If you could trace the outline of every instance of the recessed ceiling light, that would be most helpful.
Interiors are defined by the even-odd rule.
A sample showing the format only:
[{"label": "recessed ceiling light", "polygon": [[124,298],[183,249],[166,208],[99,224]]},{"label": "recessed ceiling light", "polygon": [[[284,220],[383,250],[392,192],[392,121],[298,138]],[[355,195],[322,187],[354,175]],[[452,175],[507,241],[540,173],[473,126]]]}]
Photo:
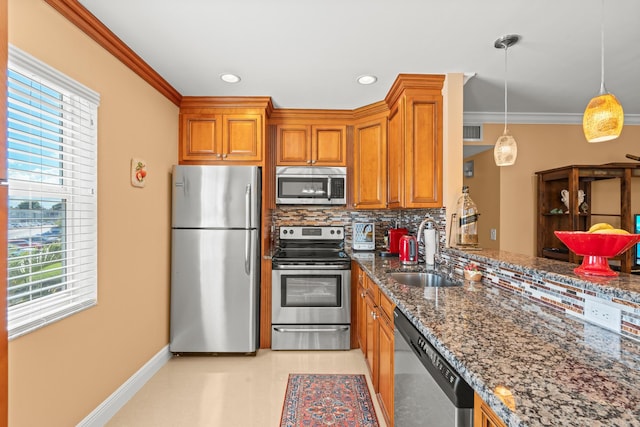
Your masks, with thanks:
[{"label": "recessed ceiling light", "polygon": [[369,85],[374,83],[377,81],[377,77],[373,75],[362,75],[357,78],[357,82],[363,85]]},{"label": "recessed ceiling light", "polygon": [[228,73],[224,73],[226,74],[221,74],[220,77],[222,80],[228,83],[238,83],[241,79],[240,77],[234,74]]}]

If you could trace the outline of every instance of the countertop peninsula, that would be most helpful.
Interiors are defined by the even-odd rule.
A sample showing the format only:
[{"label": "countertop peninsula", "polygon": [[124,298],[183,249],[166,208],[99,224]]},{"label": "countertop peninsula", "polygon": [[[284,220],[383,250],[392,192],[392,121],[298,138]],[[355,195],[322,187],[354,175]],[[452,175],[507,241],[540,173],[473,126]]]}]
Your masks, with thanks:
[{"label": "countertop peninsula", "polygon": [[[608,330],[531,299],[524,293],[510,291],[484,278],[482,283],[464,282],[462,286],[443,288],[420,288],[403,285],[390,278],[390,271],[423,270],[425,266],[403,267],[396,258],[384,258],[372,253],[350,252],[352,256],[381,289],[416,326],[507,425],[511,427],[538,426],[640,426],[640,342]],[[517,275],[533,274],[543,283],[550,279],[568,288],[579,285],[590,294],[616,297],[623,296],[633,304],[640,301],[640,277],[621,274],[618,278],[599,283],[575,276],[572,264],[496,251],[463,252],[450,249],[444,253],[452,260],[474,260],[484,268],[506,268],[518,280],[530,280]],[[511,410],[497,397],[495,391],[498,386],[506,387],[512,394],[515,405]],[[632,309],[640,316],[640,310]]]}]

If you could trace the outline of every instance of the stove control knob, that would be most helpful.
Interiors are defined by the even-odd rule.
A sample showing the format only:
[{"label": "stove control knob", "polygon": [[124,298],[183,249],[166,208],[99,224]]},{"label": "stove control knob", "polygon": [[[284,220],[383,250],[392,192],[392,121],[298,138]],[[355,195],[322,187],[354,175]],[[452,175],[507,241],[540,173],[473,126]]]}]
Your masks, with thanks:
[{"label": "stove control knob", "polygon": [[292,228],[289,232],[290,234],[294,234],[294,230]]},{"label": "stove control knob", "polygon": [[288,234],[288,232],[285,228],[285,230],[283,230],[283,234]]},{"label": "stove control knob", "polygon": [[341,234],[341,230],[338,229],[337,232],[337,234]]},{"label": "stove control knob", "polygon": [[330,234],[333,234],[331,235],[335,234],[335,230],[330,230]]}]

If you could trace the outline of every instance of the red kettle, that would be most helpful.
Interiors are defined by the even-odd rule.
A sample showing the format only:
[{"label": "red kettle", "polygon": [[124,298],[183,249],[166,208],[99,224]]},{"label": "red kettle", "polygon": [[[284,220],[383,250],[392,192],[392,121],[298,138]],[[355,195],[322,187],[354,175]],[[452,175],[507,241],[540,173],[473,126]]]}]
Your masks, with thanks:
[{"label": "red kettle", "polygon": [[400,237],[399,244],[399,259],[402,264],[409,265],[414,265],[418,263],[418,245],[416,237],[411,235],[405,235]]}]

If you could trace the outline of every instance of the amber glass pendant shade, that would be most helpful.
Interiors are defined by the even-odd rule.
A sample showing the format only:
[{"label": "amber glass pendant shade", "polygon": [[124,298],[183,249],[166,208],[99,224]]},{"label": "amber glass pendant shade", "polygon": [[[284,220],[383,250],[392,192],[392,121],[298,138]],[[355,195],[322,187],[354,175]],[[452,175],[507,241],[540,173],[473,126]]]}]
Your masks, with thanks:
[{"label": "amber glass pendant shade", "polygon": [[604,0],[602,0],[601,27],[601,77],[600,90],[598,95],[590,100],[585,110],[583,117],[583,129],[586,140],[590,143],[609,141],[617,138],[621,133],[624,122],[624,115],[622,106],[614,95],[607,92],[605,85],[604,52],[605,48],[604,37]]},{"label": "amber glass pendant shade", "polygon": [[585,110],[583,118],[583,131],[588,142],[593,143],[608,141],[617,138],[621,133],[624,122],[624,115],[622,106],[614,95],[609,93],[604,93],[592,98]]},{"label": "amber glass pendant shade", "polygon": [[517,145],[514,138],[505,127],[504,133],[498,139],[494,147],[494,158],[496,166],[510,166],[515,163],[517,156]]}]

